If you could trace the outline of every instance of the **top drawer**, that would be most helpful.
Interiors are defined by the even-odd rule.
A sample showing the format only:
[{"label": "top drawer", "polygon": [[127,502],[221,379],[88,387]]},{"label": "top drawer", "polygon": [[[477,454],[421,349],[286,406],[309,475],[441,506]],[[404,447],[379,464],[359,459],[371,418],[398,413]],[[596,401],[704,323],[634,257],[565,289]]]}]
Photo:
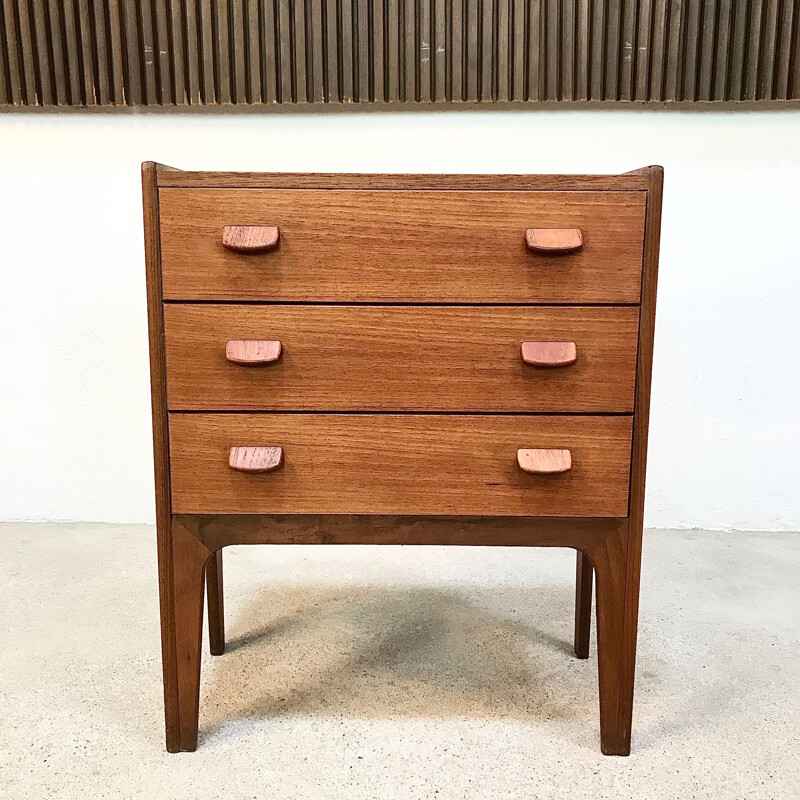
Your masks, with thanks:
[{"label": "top drawer", "polygon": [[[640,292],[646,192],[440,191],[161,188],[159,203],[164,298],[171,300],[241,300],[335,302],[639,303]],[[241,254],[222,247],[222,232],[225,225],[278,226],[281,235],[277,247],[267,253]],[[581,230],[584,244],[578,252],[557,255],[532,252],[525,245],[525,231],[530,228],[572,228]]]}]

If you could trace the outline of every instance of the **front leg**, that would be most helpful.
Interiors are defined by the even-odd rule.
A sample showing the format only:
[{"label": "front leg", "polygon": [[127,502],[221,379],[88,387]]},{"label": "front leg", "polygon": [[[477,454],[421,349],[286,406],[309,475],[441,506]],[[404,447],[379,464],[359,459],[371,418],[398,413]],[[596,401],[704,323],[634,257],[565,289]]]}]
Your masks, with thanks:
[{"label": "front leg", "polygon": [[197,748],[204,583],[204,570],[211,554],[208,548],[173,516],[170,531],[172,564],[160,564],[159,574],[162,585],[162,603],[161,614],[167,748],[169,752],[192,751]]},{"label": "front leg", "polygon": [[596,585],[598,663],[600,698],[601,748],[605,755],[628,755],[630,751],[638,613],[640,547],[632,546],[630,526],[628,521],[587,554],[595,569]]}]

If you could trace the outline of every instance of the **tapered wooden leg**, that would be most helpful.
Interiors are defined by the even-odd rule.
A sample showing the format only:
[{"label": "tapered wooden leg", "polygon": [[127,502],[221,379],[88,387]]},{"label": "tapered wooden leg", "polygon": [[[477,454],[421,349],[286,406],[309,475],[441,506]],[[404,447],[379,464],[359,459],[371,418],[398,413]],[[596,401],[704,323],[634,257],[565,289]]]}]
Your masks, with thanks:
[{"label": "tapered wooden leg", "polygon": [[595,570],[596,588],[598,660],[600,698],[601,748],[605,755],[628,755],[630,751],[639,589],[639,559],[641,550],[636,541],[632,544],[627,523],[589,554]]},{"label": "tapered wooden leg", "polygon": [[208,622],[210,646],[211,655],[222,655],[225,647],[224,609],[223,592],[223,577],[222,550],[217,550],[208,561],[206,567],[206,577],[208,608]]},{"label": "tapered wooden leg", "polygon": [[199,540],[174,518],[171,525],[171,565],[159,564],[160,581],[167,583],[161,587],[162,607],[162,640],[165,700],[166,741],[169,752],[192,751],[197,748],[198,728],[199,693],[204,585],[204,570],[211,553]]},{"label": "tapered wooden leg", "polygon": [[574,646],[575,655],[581,659],[587,659],[589,655],[591,624],[592,594],[593,582],[593,570],[591,562],[586,555],[578,550],[576,564],[576,592],[575,615]]}]

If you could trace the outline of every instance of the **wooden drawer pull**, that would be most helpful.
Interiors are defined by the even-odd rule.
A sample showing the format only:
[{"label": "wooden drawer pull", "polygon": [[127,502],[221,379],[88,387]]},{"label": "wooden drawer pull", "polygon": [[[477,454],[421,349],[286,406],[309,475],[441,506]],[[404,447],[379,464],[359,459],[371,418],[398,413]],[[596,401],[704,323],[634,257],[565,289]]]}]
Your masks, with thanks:
[{"label": "wooden drawer pull", "polygon": [[279,228],[275,226],[228,225],[223,227],[222,243],[225,248],[232,251],[242,253],[259,253],[271,250],[277,246],[279,239]]},{"label": "wooden drawer pull", "polygon": [[544,254],[566,254],[575,252],[581,249],[583,245],[583,237],[581,229],[533,228],[526,230],[525,238],[528,249],[532,251]]},{"label": "wooden drawer pull", "polygon": [[522,342],[521,351],[522,360],[527,364],[537,367],[547,368],[568,366],[575,363],[577,359],[577,350],[575,342]]},{"label": "wooden drawer pull", "polygon": [[234,446],[229,449],[229,465],[232,470],[251,473],[260,473],[267,472],[277,469],[283,462],[283,448],[278,446]]},{"label": "wooden drawer pull", "polygon": [[571,450],[565,449],[518,449],[517,454],[518,463],[521,469],[528,473],[545,475],[550,474],[558,474],[568,472],[572,466]]},{"label": "wooden drawer pull", "polygon": [[282,352],[282,345],[280,341],[274,340],[244,340],[232,339],[226,341],[226,357],[229,362],[246,366],[255,366],[269,364],[279,360]]}]

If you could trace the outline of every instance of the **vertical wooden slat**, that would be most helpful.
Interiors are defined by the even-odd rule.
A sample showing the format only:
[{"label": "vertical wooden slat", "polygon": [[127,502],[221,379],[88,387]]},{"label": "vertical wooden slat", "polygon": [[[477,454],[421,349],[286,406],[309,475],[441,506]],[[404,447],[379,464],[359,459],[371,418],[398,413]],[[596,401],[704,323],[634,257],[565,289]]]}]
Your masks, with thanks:
[{"label": "vertical wooden slat", "polygon": [[464,7],[467,0],[449,0],[450,4],[451,24],[449,63],[450,84],[449,89],[451,101],[459,102],[464,99],[464,18]]},{"label": "vertical wooden slat", "polygon": [[202,70],[202,37],[200,29],[199,4],[194,0],[184,0],[184,11],[186,31],[185,75],[186,95],[186,103],[193,105],[202,102],[201,90]]},{"label": "vertical wooden slat", "polygon": [[448,98],[447,75],[447,65],[449,58],[449,49],[447,39],[447,0],[430,0],[433,4],[434,14],[432,29],[431,55],[433,67],[432,72],[432,100],[441,102]]},{"label": "vertical wooden slat", "polygon": [[53,75],[55,101],[57,105],[64,105],[68,103],[68,85],[65,54],[63,45],[61,11],[62,0],[47,0],[48,14],[47,26],[49,31],[50,53]]},{"label": "vertical wooden slat", "polygon": [[375,102],[384,102],[386,98],[385,70],[386,66],[386,42],[384,32],[384,28],[386,16],[386,7],[385,0],[374,0],[372,7],[372,26],[373,46],[372,69],[373,93]]},{"label": "vertical wooden slat", "polygon": [[575,97],[575,21],[576,16],[575,5],[575,0],[562,0],[561,19],[561,32],[560,47],[561,51],[560,66],[560,99],[572,101]]},{"label": "vertical wooden slat", "polygon": [[713,79],[712,98],[716,100],[727,100],[728,86],[728,66],[730,58],[730,42],[731,26],[733,19],[731,2],[724,2],[719,4],[719,13],[717,19],[717,33],[715,45]]},{"label": "vertical wooden slat", "polygon": [[171,16],[170,20],[171,40],[171,48],[172,96],[172,102],[180,104],[186,104],[188,95],[186,77],[183,35],[184,23],[184,12],[182,0],[171,0]]},{"label": "vertical wooden slat", "polygon": [[261,74],[262,98],[265,103],[273,103],[277,101],[278,91],[278,79],[277,56],[275,34],[275,27],[274,4],[273,0],[265,0],[259,3],[260,51],[259,55]]},{"label": "vertical wooden slat", "polygon": [[144,0],[140,4],[142,75],[142,82],[144,102],[148,104],[157,104],[159,95],[158,88],[159,84],[158,71],[158,45],[156,37],[152,8],[152,0]]},{"label": "vertical wooden slat", "polygon": [[635,94],[635,72],[637,57],[637,32],[639,0],[624,0],[621,9],[621,29],[619,79],[618,95],[620,99],[632,99]]},{"label": "vertical wooden slat", "polygon": [[480,63],[480,84],[479,99],[486,101],[494,99],[494,93],[493,78],[494,74],[493,63],[494,0],[481,0],[482,21],[481,26]]},{"label": "vertical wooden slat", "polygon": [[401,60],[400,33],[400,0],[386,0],[386,28],[387,32],[386,45],[386,81],[385,92],[388,102],[397,102],[400,98],[400,82]]},{"label": "vertical wooden slat", "polygon": [[246,94],[248,103],[264,103],[264,94],[262,88],[261,48],[261,38],[262,34],[258,0],[245,0],[246,6],[244,14],[246,49]]},{"label": "vertical wooden slat", "polygon": [[495,33],[496,49],[495,83],[496,87],[496,100],[501,101],[509,101],[511,88],[510,84],[512,71],[510,21],[511,23],[511,0],[496,0],[497,18],[497,24]]},{"label": "vertical wooden slat", "polygon": [[338,34],[338,23],[337,0],[325,0],[327,41],[327,80],[326,99],[330,102],[339,102],[341,98],[341,79],[339,67],[339,57],[341,44]]},{"label": "vertical wooden slat", "polygon": [[[212,6],[214,13],[215,46],[216,60],[216,79],[215,79],[217,102],[224,104],[231,103],[232,99],[230,45],[230,28],[229,9],[226,0],[214,0]],[[288,96],[287,101],[292,100]]]},{"label": "vertical wooden slat", "polygon": [[292,0],[293,9],[293,43],[294,97],[295,102],[303,103],[307,101],[307,65],[305,4],[304,0]]},{"label": "vertical wooden slat", "polygon": [[166,5],[158,0],[154,0],[152,6],[156,43],[156,49],[157,71],[159,79],[158,90],[158,103],[166,105],[172,103],[172,76],[170,58],[169,20]]},{"label": "vertical wooden slat", "polygon": [[747,45],[748,10],[749,4],[748,0],[735,0],[733,30],[732,37],[729,84],[730,88],[730,99],[735,100],[743,99],[744,94],[745,64]]},{"label": "vertical wooden slat", "polygon": [[112,60],[115,66],[114,79],[114,95],[118,104],[124,102],[135,105],[142,105],[144,101],[141,81],[142,71],[141,67],[137,8],[135,3],[125,2],[123,5],[121,17],[119,7],[110,5],[109,27],[111,32],[112,50]]},{"label": "vertical wooden slat", "polygon": [[22,43],[18,39],[16,28],[16,21],[13,6],[10,0],[3,0],[3,25],[7,48],[6,56],[8,65],[9,77],[9,83],[7,101],[16,105],[24,104],[26,100],[26,94],[22,47]]},{"label": "vertical wooden slat", "polygon": [[680,66],[681,48],[682,10],[681,0],[670,0],[668,19],[668,31],[666,52],[665,83],[665,99],[670,100],[678,99],[680,95],[680,85],[681,77]]},{"label": "vertical wooden slat", "polygon": [[758,98],[768,100],[773,98],[775,85],[776,49],[778,41],[778,7],[780,0],[764,0],[763,47],[763,56],[761,62],[761,72],[758,93]]},{"label": "vertical wooden slat", "polygon": [[684,45],[684,54],[681,99],[690,100],[696,100],[696,90],[698,79],[700,37],[701,0],[688,0],[687,5]]},{"label": "vertical wooden slat", "polygon": [[704,0],[702,11],[699,50],[699,71],[697,87],[697,100],[711,100],[713,95],[713,74],[715,51],[716,18],[719,3],[715,0]]},{"label": "vertical wooden slat", "polygon": [[650,83],[651,61],[653,49],[652,36],[654,0],[641,0],[639,7],[638,26],[636,36],[636,44],[634,52],[635,66],[635,80],[632,99],[639,100],[647,100]]},{"label": "vertical wooden slat", "polygon": [[758,97],[759,80],[761,61],[762,13],[762,3],[758,0],[754,0],[750,8],[747,48],[745,77],[744,100],[754,100]]},{"label": "vertical wooden slat", "polygon": [[201,32],[200,38],[199,57],[201,58],[200,73],[202,102],[209,104],[218,103],[216,85],[216,67],[217,56],[215,48],[214,25],[214,12],[212,6],[212,0],[200,0],[198,11],[199,28]]},{"label": "vertical wooden slat", "polygon": [[8,82],[6,76],[11,74],[10,60],[8,44],[13,39],[6,33],[6,24],[5,13],[0,16],[0,105],[6,105],[12,103],[12,93],[10,85],[10,76]]},{"label": "vertical wooden slat", "polygon": [[432,97],[432,30],[431,7],[433,0],[418,0],[417,6],[418,22],[417,48],[419,100],[429,102]]},{"label": "vertical wooden slat", "polygon": [[649,78],[648,95],[649,99],[660,100],[665,100],[664,87],[667,46],[668,18],[668,6],[669,0],[653,0],[653,4]]},{"label": "vertical wooden slat", "polygon": [[[794,14],[797,13],[794,0],[786,0],[782,3],[779,27],[778,40],[776,44],[777,51],[776,80],[774,94],[777,99],[787,99],[790,95],[790,75],[793,34],[793,22]],[[795,50],[800,50],[800,45],[795,41]],[[796,38],[800,38],[799,30]]]},{"label": "vertical wooden slat", "polygon": [[229,19],[230,29],[232,102],[241,104],[248,102],[247,93],[247,82],[246,75],[247,55],[244,16],[245,12],[244,0],[231,0],[229,9],[230,13]]},{"label": "vertical wooden slat", "polygon": [[402,89],[402,99],[406,102],[414,102],[417,98],[417,53],[416,30],[416,4],[414,0],[403,0],[403,37],[402,50],[403,76],[401,85]]},{"label": "vertical wooden slat", "polygon": [[561,34],[560,25],[560,0],[544,0],[546,9],[544,44],[546,57],[544,61],[546,94],[544,99],[553,100],[559,99],[560,77],[559,73],[560,65],[558,42]]},{"label": "vertical wooden slat", "polygon": [[607,0],[607,39],[605,59],[606,63],[605,68],[604,99],[613,100],[619,99],[620,63],[622,47],[621,37],[622,27],[622,0]]},{"label": "vertical wooden slat", "polygon": [[341,15],[340,19],[341,39],[341,76],[342,102],[352,102],[354,98],[355,81],[354,72],[353,27],[353,0],[340,0],[340,7]]},{"label": "vertical wooden slat", "polygon": [[590,14],[591,0],[576,0],[576,28],[575,51],[575,99],[586,101],[589,97],[590,25]]},{"label": "vertical wooden slat", "polygon": [[541,63],[542,59],[541,48],[541,32],[543,9],[542,4],[544,0],[529,0],[528,53],[528,99],[533,100],[543,99],[541,87]]},{"label": "vertical wooden slat", "polygon": [[49,45],[47,38],[46,9],[43,0],[33,0],[31,19],[31,24],[33,35],[37,82],[37,98],[39,104],[52,105],[55,100],[51,72],[51,57]]},{"label": "vertical wooden slat", "polygon": [[82,85],[82,77],[78,39],[79,21],[77,17],[78,10],[77,5],[77,0],[64,0],[62,5],[63,23],[63,28],[68,76],[69,105],[83,105],[85,101],[85,96]]},{"label": "vertical wooden slat", "polygon": [[[527,43],[526,30],[527,21],[526,16],[526,5],[525,0],[511,0],[511,48],[512,52],[510,100],[520,101],[525,99],[526,47]],[[580,0],[585,3],[589,0]]]},{"label": "vertical wooden slat", "polygon": [[592,28],[590,64],[590,100],[602,100],[605,92],[605,32],[607,19],[606,6],[607,0],[593,0],[592,15]]},{"label": "vertical wooden slat", "polygon": [[310,89],[309,101],[321,103],[324,99],[324,58],[325,54],[323,41],[324,25],[323,11],[324,5],[324,0],[310,0],[308,7],[310,14],[310,27],[311,35],[308,40],[311,53],[311,73],[309,77]]},{"label": "vertical wooden slat", "polygon": [[356,60],[357,66],[358,85],[357,98],[358,102],[367,102],[371,99],[370,94],[370,54],[369,50],[370,30],[370,16],[369,5],[373,0],[353,0],[356,4],[357,38],[357,56]]},{"label": "vertical wooden slat", "polygon": [[463,63],[464,99],[468,101],[475,101],[479,99],[480,67],[480,50],[481,44],[479,36],[481,21],[481,0],[464,0],[463,6],[464,24],[464,29],[467,35],[463,45]]}]

